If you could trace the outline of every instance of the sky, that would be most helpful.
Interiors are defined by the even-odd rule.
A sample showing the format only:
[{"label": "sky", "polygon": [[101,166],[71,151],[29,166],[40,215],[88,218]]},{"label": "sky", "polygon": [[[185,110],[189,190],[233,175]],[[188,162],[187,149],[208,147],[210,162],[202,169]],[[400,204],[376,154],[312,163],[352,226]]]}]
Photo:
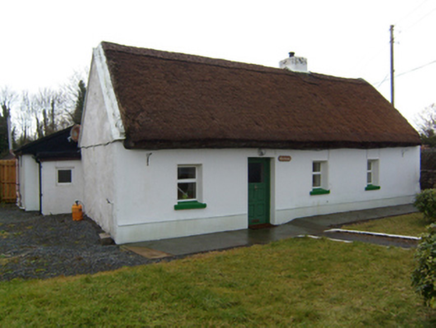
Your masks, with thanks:
[{"label": "sky", "polygon": [[19,93],[26,90],[33,94],[45,88],[56,88],[66,83],[75,72],[83,72],[90,67],[93,49],[103,40],[127,45],[210,57],[274,67],[292,51],[298,56],[307,58],[309,71],[348,78],[362,78],[369,82],[390,101],[390,25],[394,26],[395,106],[413,125],[419,112],[436,102],[436,0],[304,0],[265,0],[261,1],[253,0],[201,0],[118,0],[74,0],[0,0],[0,88],[7,87]]}]

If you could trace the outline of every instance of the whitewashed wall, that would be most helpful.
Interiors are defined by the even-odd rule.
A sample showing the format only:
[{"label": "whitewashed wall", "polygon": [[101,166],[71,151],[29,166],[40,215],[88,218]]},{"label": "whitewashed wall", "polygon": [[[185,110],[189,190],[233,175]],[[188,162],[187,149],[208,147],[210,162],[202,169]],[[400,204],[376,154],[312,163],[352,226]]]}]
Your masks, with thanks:
[{"label": "whitewashed wall", "polygon": [[[61,161],[46,161],[42,162],[42,169],[41,173],[42,183],[41,187],[42,191],[42,202],[41,211],[43,215],[58,214],[71,213],[71,208],[75,201],[78,200],[83,201],[83,177],[82,164],[80,160],[65,160]],[[72,173],[72,179],[71,183],[58,183],[58,179],[57,172],[59,169],[64,170],[71,169]]]},{"label": "whitewashed wall", "polygon": [[99,224],[104,230],[109,232],[114,233],[115,229],[113,222],[113,209],[114,195],[116,187],[114,184],[114,158],[113,153],[114,143],[113,145],[114,137],[111,132],[113,129],[109,122],[104,95],[108,91],[102,89],[100,82],[104,77],[99,76],[97,66],[94,59],[90,72],[84,112],[82,119],[82,126],[79,143],[81,150],[84,175],[83,185],[84,187],[83,196],[86,214]]},{"label": "whitewashed wall", "polygon": [[19,157],[19,171],[18,175],[19,181],[20,203],[21,208],[27,211],[39,211],[40,207],[39,206],[40,199],[39,198],[40,193],[39,186],[39,168],[38,164],[32,157],[32,155],[23,155]]},{"label": "whitewashed wall", "polygon": [[114,144],[92,148],[82,149],[82,162],[84,173],[84,203],[86,214],[100,225],[104,230],[113,234],[116,228],[113,221],[114,194],[116,191],[116,186],[114,185],[113,154],[113,150]]},{"label": "whitewashed wall", "polygon": [[[106,163],[113,163],[114,193],[111,197],[114,225],[110,231],[116,242],[121,243],[175,237],[246,228],[248,224],[247,210],[248,206],[247,167],[248,157],[258,157],[257,149],[239,150],[169,150],[151,151],[129,150],[124,149],[122,143],[111,144],[112,157],[102,160]],[[271,158],[271,224],[282,224],[299,217],[411,203],[415,194],[419,191],[419,147],[370,150],[353,150],[347,149],[315,151],[297,151],[267,150],[264,157]],[[202,193],[199,200],[207,204],[206,209],[174,210],[174,206],[177,202],[177,167],[181,164],[193,164],[202,166]],[[311,196],[312,184],[312,163],[315,159],[328,161],[328,174],[330,194]],[[378,159],[380,164],[380,190],[365,191],[367,159]],[[107,182],[103,193],[93,192],[93,203],[104,204],[106,196],[110,193],[111,188]],[[289,162],[279,162],[277,158],[281,155],[289,155],[293,159]]]},{"label": "whitewashed wall", "polygon": [[[133,151],[124,150],[122,145],[118,143],[116,161],[116,219],[118,226],[115,238],[118,243],[209,233],[219,231],[243,229],[247,226],[247,164],[241,155],[239,150],[201,150]],[[177,202],[177,168],[178,164],[190,164],[201,165],[202,177],[200,183],[202,191],[198,200],[207,204],[206,209],[186,210],[173,210]],[[147,166],[147,157],[149,153],[149,163]]]},{"label": "whitewashed wall", "polygon": [[[295,218],[323,214],[388,206],[412,203],[415,195],[419,190],[420,160],[419,147],[410,147],[406,148],[391,148],[366,150],[346,149],[315,151],[288,151],[287,154],[292,156],[292,161],[288,163],[276,162],[276,203],[275,224],[281,224]],[[328,161],[328,181],[330,194],[311,196],[311,168],[310,163],[315,160],[323,160]],[[379,161],[380,190],[365,190],[366,185],[367,159],[375,159]]]}]

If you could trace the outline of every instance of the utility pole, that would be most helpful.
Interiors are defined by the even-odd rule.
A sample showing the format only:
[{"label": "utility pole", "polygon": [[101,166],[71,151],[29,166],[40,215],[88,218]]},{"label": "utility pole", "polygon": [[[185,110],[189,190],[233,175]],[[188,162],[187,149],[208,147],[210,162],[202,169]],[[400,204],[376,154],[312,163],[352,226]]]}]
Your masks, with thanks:
[{"label": "utility pole", "polygon": [[394,25],[391,25],[390,28],[390,57],[391,71],[390,76],[391,74],[391,102],[392,106],[396,106],[394,104]]}]

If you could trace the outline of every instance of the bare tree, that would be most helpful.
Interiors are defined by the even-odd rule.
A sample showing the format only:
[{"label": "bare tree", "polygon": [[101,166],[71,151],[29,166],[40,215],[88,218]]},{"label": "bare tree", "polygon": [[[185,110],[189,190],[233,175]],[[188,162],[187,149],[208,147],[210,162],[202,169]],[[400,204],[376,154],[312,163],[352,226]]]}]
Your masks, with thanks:
[{"label": "bare tree", "polygon": [[70,77],[68,82],[62,87],[65,96],[66,104],[66,113],[68,117],[68,121],[72,124],[80,124],[84,103],[86,91],[86,86],[87,74],[88,70],[86,68],[81,71],[77,71]]},{"label": "bare tree", "polygon": [[425,108],[422,112],[418,114],[418,121],[417,125],[423,144],[427,144],[431,147],[436,147],[436,103],[435,103]]},{"label": "bare tree", "polygon": [[65,109],[65,98],[62,91],[50,89],[46,89],[41,90],[33,99],[33,111],[36,122],[36,130],[38,138],[51,134],[59,129],[59,124],[60,118]]},{"label": "bare tree", "polygon": [[0,104],[2,108],[2,113],[0,113],[0,150],[2,141],[2,126],[8,126],[2,123],[2,118],[6,119],[11,116],[11,106],[14,105],[14,122],[16,126],[11,128],[14,133],[18,135],[17,141],[17,145],[21,146],[31,141],[48,135],[52,133],[68,127],[74,124],[80,124],[86,89],[85,83],[88,70],[84,69],[80,72],[75,72],[64,85],[57,89],[49,88],[42,89],[36,94],[30,94],[26,91],[22,92],[21,96],[19,97],[7,87],[0,90]]},{"label": "bare tree", "polygon": [[18,108],[18,112],[16,118],[16,123],[18,127],[18,132],[20,135],[17,141],[17,146],[21,146],[32,140],[32,136],[33,110],[33,104],[27,91],[23,91],[20,101],[20,105]]}]

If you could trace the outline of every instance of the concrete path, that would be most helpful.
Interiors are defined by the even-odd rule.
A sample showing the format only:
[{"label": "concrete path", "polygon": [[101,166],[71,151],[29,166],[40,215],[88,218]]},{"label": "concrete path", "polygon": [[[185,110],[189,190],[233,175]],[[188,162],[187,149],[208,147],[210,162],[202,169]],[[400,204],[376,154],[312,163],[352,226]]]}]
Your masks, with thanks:
[{"label": "concrete path", "polygon": [[365,210],[309,217],[307,218],[296,219],[286,224],[269,228],[256,230],[247,229],[185,237],[159,240],[122,245],[126,248],[148,258],[159,258],[173,256],[187,255],[216,250],[223,250],[236,247],[249,246],[257,244],[264,244],[283,239],[295,237],[302,235],[322,235],[324,231],[330,227],[337,226],[347,223],[359,221],[368,220],[416,212],[416,209],[411,205],[396,206]]}]

